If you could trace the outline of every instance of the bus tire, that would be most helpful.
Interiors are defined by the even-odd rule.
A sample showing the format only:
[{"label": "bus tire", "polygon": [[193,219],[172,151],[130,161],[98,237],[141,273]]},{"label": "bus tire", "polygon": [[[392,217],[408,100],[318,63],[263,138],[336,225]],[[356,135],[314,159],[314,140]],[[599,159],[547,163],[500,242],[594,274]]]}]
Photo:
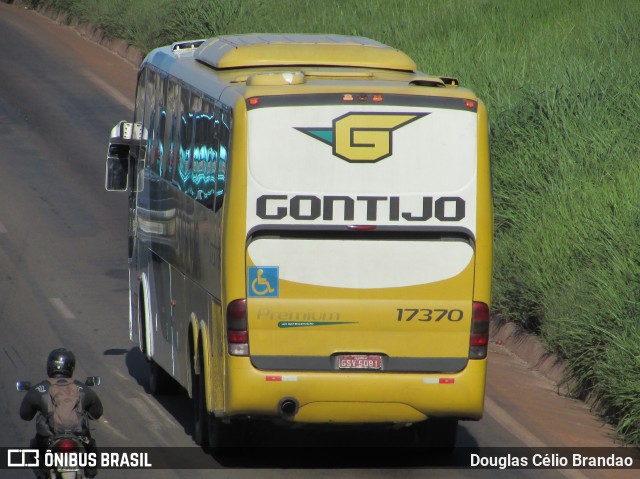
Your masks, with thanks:
[{"label": "bus tire", "polygon": [[232,448],[241,445],[243,436],[245,429],[242,424],[225,423],[220,419],[211,414],[208,421],[208,429],[209,446],[215,451],[219,452],[224,449],[229,452],[228,448]]},{"label": "bus tire", "polygon": [[203,372],[202,370],[199,375],[194,373],[193,378],[194,387],[193,392],[194,418],[194,440],[198,445],[206,447],[208,443],[208,427],[205,390],[205,380]]},{"label": "bus tire", "polygon": [[416,441],[419,446],[433,448],[433,452],[442,455],[450,455],[453,451],[456,445],[458,425],[458,420],[449,418],[433,418],[415,425],[416,433]]},{"label": "bus tire", "polygon": [[224,431],[226,425],[221,422],[223,421],[212,414],[208,418],[208,432],[209,446],[215,451],[226,446]]}]

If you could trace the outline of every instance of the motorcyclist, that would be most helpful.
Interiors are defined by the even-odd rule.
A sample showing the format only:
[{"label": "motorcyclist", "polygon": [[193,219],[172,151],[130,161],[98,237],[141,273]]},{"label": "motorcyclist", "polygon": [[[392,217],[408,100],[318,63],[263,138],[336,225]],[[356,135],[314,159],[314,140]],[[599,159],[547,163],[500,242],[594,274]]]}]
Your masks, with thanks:
[{"label": "motorcyclist", "polygon": [[[20,406],[20,414],[21,418],[28,421],[33,419],[37,413],[36,424],[36,435],[31,441],[31,447],[41,450],[40,458],[44,458],[44,452],[49,446],[49,441],[54,435],[48,419],[54,411],[49,411],[48,389],[52,382],[59,381],[67,382],[73,375],[76,363],[75,354],[66,348],[59,348],[54,350],[49,354],[46,367],[48,379],[37,384],[27,392]],[[82,408],[88,419],[98,419],[103,414],[103,406],[95,391],[74,379],[73,384],[79,388]],[[87,420],[83,420],[81,437],[86,438],[86,452],[96,452],[95,440],[91,437]],[[47,468],[41,467],[34,470],[37,478],[42,479],[49,477]],[[95,477],[97,473],[96,468],[85,468],[85,476],[89,478]]]}]

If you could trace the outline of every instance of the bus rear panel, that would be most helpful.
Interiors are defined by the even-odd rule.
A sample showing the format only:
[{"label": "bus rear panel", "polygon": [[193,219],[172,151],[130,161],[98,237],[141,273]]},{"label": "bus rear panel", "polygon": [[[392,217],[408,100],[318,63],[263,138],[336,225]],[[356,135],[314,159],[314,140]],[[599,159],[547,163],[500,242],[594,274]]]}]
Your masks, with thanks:
[{"label": "bus rear panel", "polygon": [[[281,415],[295,421],[330,423],[377,422],[408,423],[438,416],[479,419],[483,409],[486,348],[479,353],[472,346],[474,308],[486,322],[488,298],[474,302],[476,275],[476,238],[491,232],[479,231],[477,209],[491,207],[478,201],[478,102],[466,99],[368,93],[357,93],[332,94],[252,97],[247,100],[246,237],[246,300],[247,348],[229,361],[227,413]],[[474,330],[487,329],[485,322]]]}]

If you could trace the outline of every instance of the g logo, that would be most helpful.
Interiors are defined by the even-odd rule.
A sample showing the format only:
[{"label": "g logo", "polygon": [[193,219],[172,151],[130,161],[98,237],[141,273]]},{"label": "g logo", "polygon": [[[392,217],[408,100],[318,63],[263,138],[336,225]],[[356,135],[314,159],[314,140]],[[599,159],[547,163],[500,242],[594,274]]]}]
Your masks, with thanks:
[{"label": "g logo", "polygon": [[348,162],[370,163],[377,162],[392,155],[392,132],[408,124],[429,114],[429,113],[410,114],[404,113],[349,113],[333,120],[333,128],[295,128],[298,130],[314,138],[332,146],[334,155]]}]

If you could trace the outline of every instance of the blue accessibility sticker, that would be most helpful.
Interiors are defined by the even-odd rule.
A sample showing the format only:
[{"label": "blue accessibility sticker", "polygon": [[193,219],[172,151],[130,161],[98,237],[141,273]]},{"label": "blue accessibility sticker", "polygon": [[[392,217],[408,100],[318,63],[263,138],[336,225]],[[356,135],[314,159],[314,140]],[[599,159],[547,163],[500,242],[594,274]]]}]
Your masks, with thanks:
[{"label": "blue accessibility sticker", "polygon": [[247,288],[249,297],[279,297],[279,268],[275,266],[262,266],[258,267],[248,267],[248,286]]}]

